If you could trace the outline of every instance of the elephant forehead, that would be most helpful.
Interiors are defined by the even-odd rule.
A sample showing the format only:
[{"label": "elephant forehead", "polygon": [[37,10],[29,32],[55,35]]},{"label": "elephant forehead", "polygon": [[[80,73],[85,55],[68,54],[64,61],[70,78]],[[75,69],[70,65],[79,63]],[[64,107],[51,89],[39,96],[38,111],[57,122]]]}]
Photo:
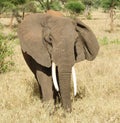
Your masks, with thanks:
[{"label": "elephant forehead", "polygon": [[51,32],[53,36],[53,37],[57,39],[58,38],[63,39],[61,38],[66,39],[66,38],[69,39],[67,38],[72,39],[76,39],[74,38],[78,36],[76,30],[75,32],[75,27],[74,26],[71,22],[67,21],[59,21],[55,23],[51,31]]}]

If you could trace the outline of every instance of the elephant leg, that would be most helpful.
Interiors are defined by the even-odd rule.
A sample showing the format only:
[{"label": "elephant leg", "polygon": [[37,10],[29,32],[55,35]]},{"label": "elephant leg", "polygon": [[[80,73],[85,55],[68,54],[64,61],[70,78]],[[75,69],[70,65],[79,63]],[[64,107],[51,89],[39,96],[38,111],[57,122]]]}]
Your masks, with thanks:
[{"label": "elephant leg", "polygon": [[43,101],[46,101],[54,99],[53,98],[53,88],[52,90],[53,87],[51,73],[51,68],[40,67],[42,68],[38,69],[37,68],[36,75],[37,79],[40,85],[41,85],[41,89],[43,98]]},{"label": "elephant leg", "polygon": [[47,68],[42,66],[35,61],[31,56],[26,53],[25,53],[22,51],[24,58],[28,66],[33,73],[34,74],[39,86],[40,92],[40,97],[43,98],[43,101],[47,101],[48,100],[53,99],[53,89],[52,89],[53,87],[51,73],[51,68]]},{"label": "elephant leg", "polygon": [[42,98],[42,94],[41,87],[37,79],[36,74],[37,63],[36,62],[31,56],[26,53],[25,53],[22,51],[23,56],[28,66],[33,73],[35,77],[36,81],[37,80],[39,88],[40,96],[40,98]]}]

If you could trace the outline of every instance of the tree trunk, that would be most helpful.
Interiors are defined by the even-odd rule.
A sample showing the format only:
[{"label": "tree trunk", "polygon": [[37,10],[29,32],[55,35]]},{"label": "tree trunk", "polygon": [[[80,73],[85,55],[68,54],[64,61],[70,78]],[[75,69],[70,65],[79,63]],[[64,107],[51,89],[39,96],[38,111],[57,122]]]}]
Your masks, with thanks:
[{"label": "tree trunk", "polygon": [[14,16],[13,13],[10,21],[9,26],[11,28],[12,28],[13,20],[14,20]]},{"label": "tree trunk", "polygon": [[23,8],[22,13],[22,20],[24,20],[25,14],[25,8]]},{"label": "tree trunk", "polygon": [[42,0],[38,0],[38,1],[43,8],[44,9],[45,9],[44,2]]},{"label": "tree trunk", "polygon": [[50,4],[49,0],[47,0],[46,6],[47,10],[50,10]]},{"label": "tree trunk", "polygon": [[110,32],[113,32],[114,30],[114,15],[115,13],[113,7],[111,7],[110,12],[110,17],[111,21],[110,24]]}]

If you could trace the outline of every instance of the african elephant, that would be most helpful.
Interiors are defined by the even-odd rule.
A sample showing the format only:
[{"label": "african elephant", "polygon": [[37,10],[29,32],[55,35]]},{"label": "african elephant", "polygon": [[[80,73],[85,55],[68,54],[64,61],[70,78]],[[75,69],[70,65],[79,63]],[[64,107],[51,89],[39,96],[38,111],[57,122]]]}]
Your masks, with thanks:
[{"label": "african elephant", "polygon": [[[18,30],[18,36],[20,40],[21,47],[25,61],[26,61],[29,67],[34,74],[41,88],[43,101],[47,101],[53,99],[56,90],[59,91],[62,103],[64,109],[72,111],[70,110],[72,109],[71,102],[70,89],[71,71],[73,67],[74,64],[83,60],[93,60],[96,56],[98,54],[99,46],[96,38],[90,28],[80,21],[78,20],[74,20],[66,17],[62,17],[54,16],[48,14],[44,14],[36,13],[37,14],[32,14],[26,17],[24,21],[19,25]],[[52,81],[58,81],[58,85],[53,86],[53,85]],[[54,76],[52,80],[52,76],[52,75]],[[56,76],[55,73],[54,71],[56,71]],[[53,72],[51,69],[53,68]]]}]

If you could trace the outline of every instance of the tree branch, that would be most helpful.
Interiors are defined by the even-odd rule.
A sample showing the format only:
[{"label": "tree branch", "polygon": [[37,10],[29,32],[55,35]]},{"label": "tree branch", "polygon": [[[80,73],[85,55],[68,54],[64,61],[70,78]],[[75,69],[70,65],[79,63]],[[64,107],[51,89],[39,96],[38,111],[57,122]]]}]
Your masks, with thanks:
[{"label": "tree branch", "polygon": [[47,9],[46,8],[44,4],[44,1],[42,0],[37,0],[43,8],[43,9]]}]

